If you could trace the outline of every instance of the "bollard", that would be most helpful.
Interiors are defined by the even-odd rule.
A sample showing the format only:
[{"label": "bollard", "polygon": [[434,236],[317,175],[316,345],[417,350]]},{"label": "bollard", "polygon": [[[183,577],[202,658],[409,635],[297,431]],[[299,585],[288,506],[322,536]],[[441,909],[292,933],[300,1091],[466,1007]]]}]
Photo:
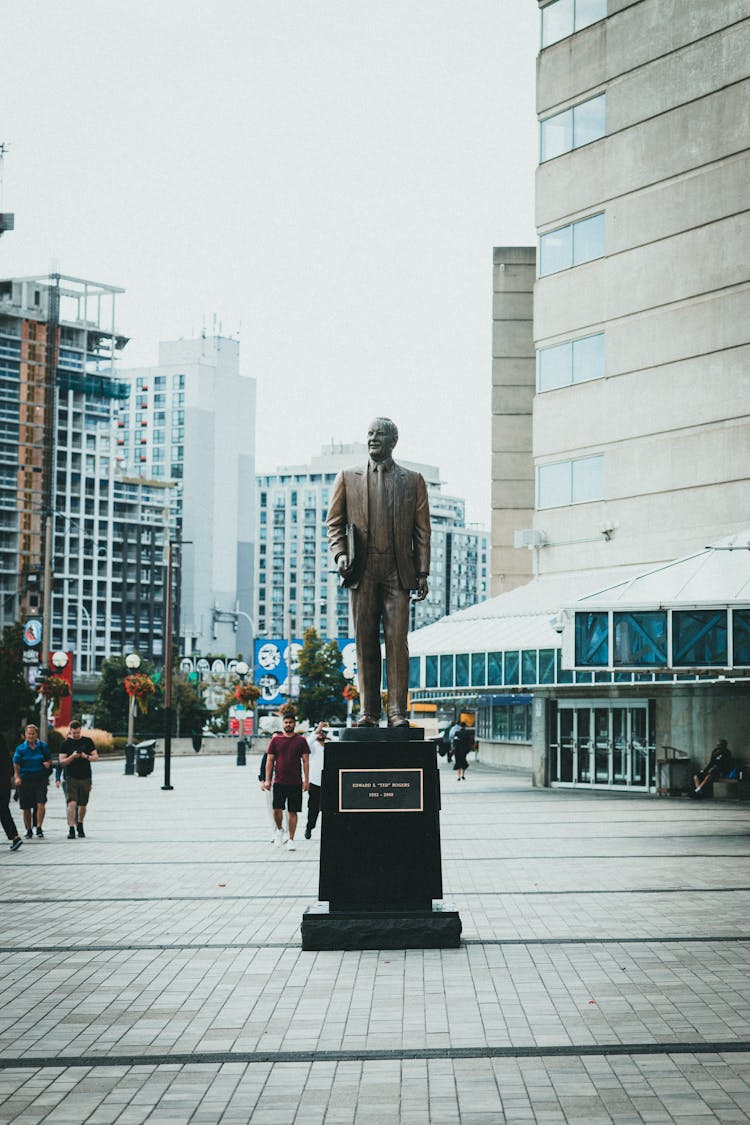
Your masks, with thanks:
[{"label": "bollard", "polygon": [[237,766],[246,766],[246,740],[243,738],[239,738],[237,745],[237,758],[236,762]]},{"label": "bollard", "polygon": [[131,743],[128,743],[125,748],[125,775],[135,775],[135,745]]}]

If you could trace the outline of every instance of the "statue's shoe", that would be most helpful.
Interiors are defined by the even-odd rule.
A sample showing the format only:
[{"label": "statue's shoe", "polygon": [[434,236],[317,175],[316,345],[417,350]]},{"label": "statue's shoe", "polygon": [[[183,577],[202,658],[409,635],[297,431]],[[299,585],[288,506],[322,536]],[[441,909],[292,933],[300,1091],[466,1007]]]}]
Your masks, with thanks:
[{"label": "statue's shoe", "polygon": [[409,721],[404,715],[396,715],[389,717],[388,725],[391,727],[410,726]]},{"label": "statue's shoe", "polygon": [[359,727],[375,727],[379,725],[379,721],[375,718],[371,716],[363,715],[365,716],[360,717],[356,725]]}]

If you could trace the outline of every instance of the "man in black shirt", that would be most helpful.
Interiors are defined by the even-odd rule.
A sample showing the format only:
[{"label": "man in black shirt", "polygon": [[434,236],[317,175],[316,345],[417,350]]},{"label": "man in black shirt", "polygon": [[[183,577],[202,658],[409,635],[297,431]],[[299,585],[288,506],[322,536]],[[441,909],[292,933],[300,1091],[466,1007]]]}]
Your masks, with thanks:
[{"label": "man in black shirt", "polygon": [[80,721],[74,720],[70,724],[68,736],[60,750],[59,761],[65,772],[67,804],[68,838],[73,840],[76,836],[76,828],[79,837],[85,837],[83,824],[92,784],[91,762],[98,761],[98,754],[92,739],[82,734]]}]

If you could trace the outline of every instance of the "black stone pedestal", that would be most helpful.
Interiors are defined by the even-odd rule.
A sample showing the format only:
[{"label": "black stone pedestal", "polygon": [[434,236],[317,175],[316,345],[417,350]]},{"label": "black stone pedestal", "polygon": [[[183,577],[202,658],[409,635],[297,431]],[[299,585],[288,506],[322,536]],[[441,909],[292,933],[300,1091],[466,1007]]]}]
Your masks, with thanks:
[{"label": "black stone pedestal", "polygon": [[301,927],[303,949],[308,951],[325,950],[430,948],[458,948],[462,927],[458,912],[439,903],[429,910],[419,911],[396,910],[392,911],[332,911],[321,903],[305,911]]},{"label": "black stone pedestal", "polygon": [[321,794],[321,846],[319,892],[320,904],[306,911],[302,923],[303,949],[410,948],[456,947],[460,942],[461,924],[458,912],[443,908],[439,818],[440,792],[435,746],[420,739],[422,732],[405,727],[386,731],[375,728],[346,731],[346,740],[325,747]]}]

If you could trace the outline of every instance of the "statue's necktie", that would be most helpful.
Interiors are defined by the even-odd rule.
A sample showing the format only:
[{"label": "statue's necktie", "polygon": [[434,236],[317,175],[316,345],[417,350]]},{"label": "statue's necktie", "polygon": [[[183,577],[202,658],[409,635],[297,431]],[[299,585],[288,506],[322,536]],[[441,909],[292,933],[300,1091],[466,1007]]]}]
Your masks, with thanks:
[{"label": "statue's necktie", "polygon": [[380,552],[388,551],[392,546],[389,526],[386,475],[385,466],[376,464],[373,468],[374,474],[374,486],[372,494],[372,509],[370,516],[371,543],[376,550]]}]

